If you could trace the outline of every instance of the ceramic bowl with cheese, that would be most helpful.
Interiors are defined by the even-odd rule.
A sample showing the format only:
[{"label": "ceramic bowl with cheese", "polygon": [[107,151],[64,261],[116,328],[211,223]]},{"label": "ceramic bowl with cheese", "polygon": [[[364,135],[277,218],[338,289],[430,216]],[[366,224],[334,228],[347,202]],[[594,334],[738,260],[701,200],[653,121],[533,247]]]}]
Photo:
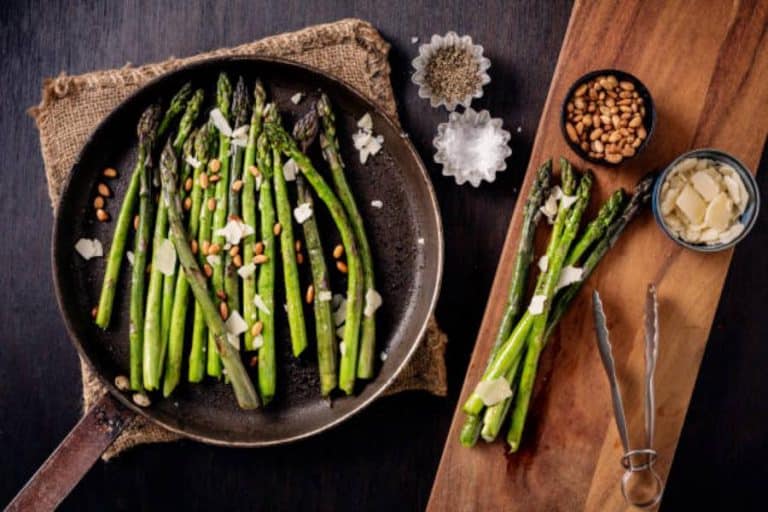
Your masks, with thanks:
[{"label": "ceramic bowl with cheese", "polygon": [[732,247],[745,237],[755,224],[760,205],[758,188],[752,173],[739,161],[729,154],[713,149],[699,149],[681,155],[663,171],[656,183],[653,194],[653,210],[657,223],[670,238],[684,247],[701,252],[715,252]]}]

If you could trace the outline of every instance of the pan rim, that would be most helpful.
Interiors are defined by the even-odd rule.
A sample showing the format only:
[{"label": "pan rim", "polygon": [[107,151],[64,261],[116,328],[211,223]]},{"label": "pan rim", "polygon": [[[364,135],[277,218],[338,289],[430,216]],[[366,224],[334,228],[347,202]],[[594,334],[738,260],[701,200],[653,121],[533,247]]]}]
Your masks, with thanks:
[{"label": "pan rim", "polygon": [[[430,319],[433,315],[440,293],[444,268],[444,237],[442,219],[435,191],[423,160],[398,121],[369,99],[357,88],[345,80],[311,66],[281,58],[245,55],[202,59],[157,76],[134,91],[110,111],[92,130],[79,152],[62,187],[59,201],[55,206],[50,251],[55,296],[60,315],[63,319],[69,340],[79,354],[93,369],[98,379],[113,397],[133,412],[166,429],[183,437],[211,445],[254,448],[287,444],[311,437],[333,428],[353,417],[369,406],[387,390],[408,364],[424,338]],[[435,284],[424,317],[421,321],[415,338],[401,362],[394,370],[388,379],[382,383],[369,396],[347,412],[317,428],[281,439],[267,440],[226,440],[194,432],[190,432],[149,414],[147,410],[136,405],[95,367],[74,327],[65,305],[57,257],[60,246],[57,242],[61,229],[61,213],[64,198],[68,195],[75,173],[94,137],[110,121],[112,114],[134,100],[148,87],[152,87],[174,75],[213,65],[238,61],[254,63],[275,64],[295,68],[303,72],[321,76],[339,86],[384,119],[390,129],[399,134],[418,170],[421,180],[426,187],[429,201],[429,210],[433,213],[436,231],[437,259],[435,266]],[[376,385],[376,377],[366,385]]]}]

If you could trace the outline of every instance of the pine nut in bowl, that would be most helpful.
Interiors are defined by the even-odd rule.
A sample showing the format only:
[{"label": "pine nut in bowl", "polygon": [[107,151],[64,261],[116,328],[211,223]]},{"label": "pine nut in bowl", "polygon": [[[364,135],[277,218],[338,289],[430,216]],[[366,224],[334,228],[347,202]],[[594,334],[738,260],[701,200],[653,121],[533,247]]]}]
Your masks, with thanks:
[{"label": "pine nut in bowl", "polygon": [[574,152],[586,160],[607,166],[616,166],[637,155],[647,146],[655,127],[656,115],[652,98],[648,90],[642,82],[634,76],[621,70],[605,69],[590,72],[576,80],[566,94],[561,113],[561,128],[565,139]]},{"label": "pine nut in bowl", "polygon": [[760,207],[759,191],[754,176],[741,162],[731,155],[715,149],[698,149],[686,153],[678,157],[661,173],[654,187],[652,205],[654,216],[659,226],[669,238],[682,246],[695,251],[709,253],[729,249],[746,237],[755,224]]}]

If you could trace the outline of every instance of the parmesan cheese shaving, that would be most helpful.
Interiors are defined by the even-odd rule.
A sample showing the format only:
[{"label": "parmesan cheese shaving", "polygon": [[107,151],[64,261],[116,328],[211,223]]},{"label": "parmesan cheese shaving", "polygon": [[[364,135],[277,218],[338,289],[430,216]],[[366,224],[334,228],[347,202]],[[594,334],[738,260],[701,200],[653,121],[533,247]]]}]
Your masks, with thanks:
[{"label": "parmesan cheese shaving", "polygon": [[237,336],[245,332],[248,327],[245,321],[236,309],[230,313],[230,314],[225,323],[226,328],[228,333]]},{"label": "parmesan cheese shaving", "polygon": [[373,125],[372,118],[370,113],[366,113],[358,120],[357,125],[358,127],[364,130],[371,131],[373,130]]},{"label": "parmesan cheese shaving", "polygon": [[290,98],[292,103],[296,105],[300,103],[303,98],[304,94],[302,92],[298,92],[292,96]]},{"label": "parmesan cheese shaving", "polygon": [[155,269],[167,276],[173,276],[175,272],[176,258],[176,251],[171,241],[167,239],[163,239],[163,240],[155,253],[153,260],[153,269]]},{"label": "parmesan cheese shaving", "polygon": [[344,323],[346,319],[346,299],[342,298],[341,302],[338,305],[333,312],[333,316],[334,324],[338,326]]},{"label": "parmesan cheese shaving", "polygon": [[383,202],[380,200],[375,200],[371,201],[371,206],[375,208],[380,209],[383,207]]},{"label": "parmesan cheese shaving", "polygon": [[321,302],[327,302],[332,300],[332,294],[330,291],[326,290],[322,290],[318,292],[317,296],[317,300]]},{"label": "parmesan cheese shaving", "polygon": [[540,257],[538,261],[538,266],[539,270],[543,273],[547,271],[548,267],[549,259],[548,261],[548,256],[545,254]]},{"label": "parmesan cheese shaving", "polygon": [[103,248],[101,242],[97,239],[91,239],[81,238],[76,242],[75,247],[76,252],[87,261],[88,260],[95,257],[103,257]]},{"label": "parmesan cheese shaving", "polygon": [[254,229],[250,226],[240,221],[231,218],[224,227],[216,231],[214,235],[224,237],[227,243],[232,245],[236,245],[240,243],[241,239],[254,233]]},{"label": "parmesan cheese shaving", "polygon": [[185,158],[186,163],[188,164],[195,169],[199,168],[202,165],[200,161],[191,155],[186,155]]},{"label": "parmesan cheese shaving", "polygon": [[531,299],[528,310],[532,315],[538,315],[542,313],[544,309],[544,304],[546,300],[546,295],[534,295]]},{"label": "parmesan cheese shaving", "polygon": [[475,389],[475,393],[480,397],[484,404],[484,405],[489,407],[499,403],[512,396],[511,388],[508,382],[502,377],[490,380],[483,380],[479,382]]},{"label": "parmesan cheese shaving", "polygon": [[259,334],[253,338],[253,346],[254,350],[256,350],[262,347],[264,343],[264,340],[263,335]]},{"label": "parmesan cheese shaving", "polygon": [[302,224],[313,215],[313,211],[310,203],[302,203],[296,207],[293,211],[297,223]]},{"label": "parmesan cheese shaving", "polygon": [[240,337],[231,333],[227,332],[226,334],[228,343],[234,348],[239,351],[240,349]]},{"label": "parmesan cheese shaving", "polygon": [[257,294],[255,294],[254,297],[253,302],[256,307],[263,313],[267,315],[271,315],[271,313],[269,309],[263,299]]},{"label": "parmesan cheese shaving", "polygon": [[343,338],[344,330],[344,326],[342,325],[337,328],[335,332],[336,332],[336,336],[339,338]]},{"label": "parmesan cheese shaving", "polygon": [[388,357],[388,353],[384,351],[383,350],[380,354],[380,358],[382,362],[386,361]]},{"label": "parmesan cheese shaving", "polygon": [[382,299],[379,293],[375,290],[370,288],[366,291],[365,300],[364,315],[367,317],[371,317],[375,312],[382,304]]},{"label": "parmesan cheese shaving", "polygon": [[210,255],[206,256],[206,261],[212,266],[219,266],[221,263],[221,256],[217,254],[215,255]]},{"label": "parmesan cheese shaving", "polygon": [[569,208],[577,201],[578,197],[578,196],[575,195],[571,196],[566,195],[562,195],[560,199],[560,208],[567,210]]},{"label": "parmesan cheese shaving", "polygon": [[135,257],[133,252],[131,251],[127,251],[126,253],[126,257],[130,264],[131,265],[133,266],[134,264]]},{"label": "parmesan cheese shaving", "polygon": [[220,109],[216,108],[210,111],[209,116],[214,125],[221,134],[227,137],[231,137],[233,132],[227,120],[223,115]]},{"label": "parmesan cheese shaving", "polygon": [[557,285],[556,290],[559,290],[568,286],[574,283],[580,282],[583,278],[583,269],[578,267],[570,266],[570,265],[562,268]]},{"label": "parmesan cheese shaving", "polygon": [[283,174],[286,181],[295,181],[298,170],[296,162],[292,158],[287,160],[283,166]]},{"label": "parmesan cheese shaving", "polygon": [[346,346],[344,342],[343,341],[339,343],[339,351],[342,356],[345,355],[346,350]]},{"label": "parmesan cheese shaving", "polygon": [[255,271],[256,265],[253,263],[249,263],[241,266],[237,271],[238,275],[243,279],[247,279],[253,275]]}]

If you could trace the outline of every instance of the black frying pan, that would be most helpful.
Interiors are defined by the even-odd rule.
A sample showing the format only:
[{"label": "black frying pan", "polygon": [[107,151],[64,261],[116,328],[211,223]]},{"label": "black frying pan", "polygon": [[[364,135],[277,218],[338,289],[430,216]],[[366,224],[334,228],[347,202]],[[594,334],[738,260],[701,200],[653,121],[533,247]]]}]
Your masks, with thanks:
[{"label": "black frying pan", "polygon": [[[139,414],[170,430],[199,441],[218,445],[254,447],[286,443],[314,435],[339,423],[366,407],[392,383],[414,352],[423,335],[438,294],[443,264],[443,241],[438,207],[426,170],[408,138],[387,115],[350,86],[319,71],[276,59],[254,58],[222,58],[194,64],[165,75],[147,84],[118,106],[93,132],[75,163],[57,209],[52,242],[52,261],[57,299],[71,339],[78,352],[93,367],[110,392],[78,426],[103,431],[85,442],[93,453],[85,454],[84,446],[74,445],[74,453],[84,453],[83,474],[133,414]],[[113,385],[116,375],[128,375],[128,267],[122,268],[111,326],[106,332],[96,327],[89,313],[98,300],[105,263],[103,258],[84,261],[73,249],[78,238],[99,238],[108,251],[115,222],[97,223],[91,206],[102,168],[114,167],[121,171],[118,179],[110,182],[116,197],[108,201],[108,211],[115,218],[128,183],[136,152],[135,125],[144,108],[161,97],[167,101],[185,81],[204,88],[210,103],[214,96],[216,77],[223,70],[233,79],[242,75],[250,86],[258,76],[265,82],[270,99],[277,102],[287,128],[313,105],[319,88],[327,92],[337,113],[338,128],[347,174],[365,220],[373,252],[378,290],[384,301],[377,314],[377,351],[386,351],[387,359],[380,362],[373,381],[360,383],[355,396],[334,398],[332,404],[321,398],[314,353],[298,361],[291,356],[288,331],[284,315],[277,316],[278,384],[277,399],[264,410],[240,411],[228,384],[208,381],[197,385],[182,384],[169,400],[153,395],[150,408],[140,408]],[[384,136],[384,149],[362,166],[351,142],[358,118],[370,111],[375,132]],[[318,218],[326,249],[331,249],[338,239],[329,216],[319,207]],[[48,493],[61,472],[54,471],[55,460],[50,460],[34,478],[48,479]],[[79,479],[71,460],[69,470],[56,499],[60,501]],[[45,501],[44,493],[32,481],[22,493]],[[322,173],[326,167],[315,147],[309,154]],[[307,94],[297,106],[289,100],[297,91]],[[76,442],[86,434],[73,432],[66,441]],[[24,496],[20,495],[10,506],[21,510]],[[371,200],[382,200],[384,208],[372,208]],[[345,285],[333,282],[334,291],[344,292]]]}]

